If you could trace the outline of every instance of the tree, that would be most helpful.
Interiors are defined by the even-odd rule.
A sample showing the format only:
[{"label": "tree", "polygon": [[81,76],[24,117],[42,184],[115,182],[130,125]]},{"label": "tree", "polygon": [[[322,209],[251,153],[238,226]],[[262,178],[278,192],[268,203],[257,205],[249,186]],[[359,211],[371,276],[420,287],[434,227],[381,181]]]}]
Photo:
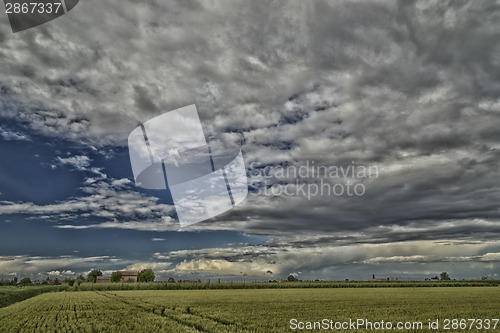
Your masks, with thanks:
[{"label": "tree", "polygon": [[451,279],[448,274],[447,272],[442,272],[440,275],[440,279],[443,280],[451,280]]},{"label": "tree", "polygon": [[[83,275],[79,274],[81,275],[75,279],[75,283],[78,285],[82,284],[82,282],[85,282],[85,277],[84,279]],[[87,281],[87,282],[91,282],[92,281]],[[86,279],[88,280],[88,278]]]},{"label": "tree", "polygon": [[123,275],[121,272],[114,272],[111,274],[110,281],[111,282],[120,282]]},{"label": "tree", "polygon": [[74,280],[70,278],[65,278],[63,281],[63,283],[65,283],[69,285],[69,286],[73,286],[73,285],[75,281],[76,280]]},{"label": "tree", "polygon": [[87,282],[90,282],[95,283],[97,278],[97,276],[101,276],[103,275],[101,271],[100,270],[96,270],[94,269],[88,274],[87,278]]},{"label": "tree", "polygon": [[289,275],[287,279],[287,280],[291,282],[293,281],[297,281],[299,280],[292,275]]},{"label": "tree", "polygon": [[141,282],[153,282],[155,278],[155,275],[152,269],[143,269],[138,275],[138,281]]},{"label": "tree", "polygon": [[11,282],[11,285],[17,285],[18,281],[18,278],[16,277],[15,276]]},{"label": "tree", "polygon": [[21,285],[28,285],[32,283],[30,278],[28,277],[21,279],[20,284]]},{"label": "tree", "polygon": [[166,281],[170,283],[175,283],[175,279],[172,277],[168,277],[170,278]]}]

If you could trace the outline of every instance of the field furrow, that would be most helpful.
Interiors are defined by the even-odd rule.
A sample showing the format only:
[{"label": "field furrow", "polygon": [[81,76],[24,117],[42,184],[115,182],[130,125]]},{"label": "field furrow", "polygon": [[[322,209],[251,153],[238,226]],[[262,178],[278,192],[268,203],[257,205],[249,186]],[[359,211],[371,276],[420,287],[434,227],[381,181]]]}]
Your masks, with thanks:
[{"label": "field furrow", "polygon": [[[424,326],[402,330],[406,332],[437,332],[428,328],[429,319],[438,320],[442,324],[445,319],[498,319],[500,312],[500,287],[460,287],[456,288],[405,288],[303,289],[177,290],[85,291],[46,293],[0,309],[0,332],[192,332],[290,332],[292,318],[302,322],[313,322],[325,319],[340,322],[362,318],[370,321],[401,322],[422,322]],[[350,330],[346,328],[345,332],[385,331],[365,329]],[[467,332],[481,332],[485,329],[471,327]],[[460,330],[450,329],[449,333]],[[499,324],[496,329],[491,331],[500,330]]]}]

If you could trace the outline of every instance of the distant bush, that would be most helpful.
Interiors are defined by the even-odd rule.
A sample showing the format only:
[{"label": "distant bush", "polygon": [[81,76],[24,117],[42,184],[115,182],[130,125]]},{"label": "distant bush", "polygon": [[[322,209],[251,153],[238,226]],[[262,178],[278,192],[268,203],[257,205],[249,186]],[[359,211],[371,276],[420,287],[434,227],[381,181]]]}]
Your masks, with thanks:
[{"label": "distant bush", "polygon": [[111,274],[110,281],[113,282],[120,282],[121,279],[123,275],[121,272],[114,272]]},{"label": "distant bush", "polygon": [[30,278],[28,277],[21,279],[22,280],[18,283],[22,286],[25,285],[31,285],[32,283]]},{"label": "distant bush", "polygon": [[75,282],[75,280],[74,279],[66,278],[63,281],[63,283],[65,283],[69,285],[69,286],[73,286]]}]

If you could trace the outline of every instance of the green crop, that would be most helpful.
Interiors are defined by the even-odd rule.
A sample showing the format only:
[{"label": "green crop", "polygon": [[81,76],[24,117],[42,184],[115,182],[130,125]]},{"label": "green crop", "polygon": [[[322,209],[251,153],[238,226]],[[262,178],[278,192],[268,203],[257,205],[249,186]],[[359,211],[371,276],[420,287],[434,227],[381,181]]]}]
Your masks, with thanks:
[{"label": "green crop", "polygon": [[[89,291],[46,293],[0,309],[0,332],[203,332],[290,332],[290,320],[294,318],[300,321],[319,321],[325,318],[337,321],[362,318],[374,321],[420,321],[424,323],[424,329],[406,330],[400,332],[432,332],[426,328],[428,320],[462,318],[498,318],[500,311],[500,287],[452,287],[448,288],[330,288],[234,289],[206,290],[141,290],[119,291]],[[466,330],[472,332],[482,331],[476,329]]]}]

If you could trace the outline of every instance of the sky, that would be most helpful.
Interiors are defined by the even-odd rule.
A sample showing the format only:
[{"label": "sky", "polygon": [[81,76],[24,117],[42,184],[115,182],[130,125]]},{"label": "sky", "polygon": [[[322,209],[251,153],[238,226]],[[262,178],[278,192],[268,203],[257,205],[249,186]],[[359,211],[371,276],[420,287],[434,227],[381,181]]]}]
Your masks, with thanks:
[{"label": "sky", "polygon": [[[492,1],[200,1],[110,1],[84,0],[66,14],[44,25],[13,34],[4,11],[0,17],[0,278],[29,277],[33,279],[75,277],[96,268],[103,271],[154,269],[158,281],[167,279],[278,280],[292,274],[303,280],[368,280],[375,276],[425,280],[446,271],[455,279],[500,278],[500,5]],[[135,185],[127,144],[128,135],[140,124],[163,113],[195,103],[206,133],[216,133],[225,144],[241,148],[247,171],[249,192],[245,201],[219,216],[181,228],[169,190],[147,190]]]}]

